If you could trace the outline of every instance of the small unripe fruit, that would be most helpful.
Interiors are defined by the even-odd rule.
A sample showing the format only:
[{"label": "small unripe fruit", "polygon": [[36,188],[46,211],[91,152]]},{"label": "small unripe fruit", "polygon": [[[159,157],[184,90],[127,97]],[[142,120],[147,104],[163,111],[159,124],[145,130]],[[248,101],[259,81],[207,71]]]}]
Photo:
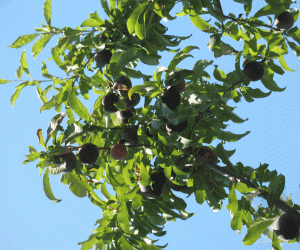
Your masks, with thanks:
[{"label": "small unripe fruit", "polygon": [[262,64],[262,63],[255,61],[251,61],[247,63],[244,68],[244,74],[248,80],[253,81],[257,81],[261,79],[263,77],[264,73],[264,68]]},{"label": "small unripe fruit", "polygon": [[179,93],[183,92],[185,90],[186,86],[185,80],[182,81],[182,82],[176,85],[175,86],[175,87],[178,92]]},{"label": "small unripe fruit", "polygon": [[118,97],[115,93],[110,93],[106,95],[102,98],[102,104],[104,108],[107,112],[112,113],[117,112],[118,110],[114,105],[114,103],[118,101],[119,98]]},{"label": "small unripe fruit", "polygon": [[292,13],[287,11],[284,11],[278,16],[274,22],[274,23],[278,29],[285,30],[289,30],[294,24],[294,17]]},{"label": "small unripe fruit", "polygon": [[176,90],[175,86],[173,86],[166,90],[166,91],[162,96],[161,98],[162,102],[166,104],[170,110],[174,110],[180,103],[181,101],[181,97],[177,90]]},{"label": "small unripe fruit", "polygon": [[84,164],[94,164],[97,160],[99,156],[99,150],[97,146],[95,144],[91,143],[87,143],[83,145],[82,145],[78,152],[79,157],[80,161]]},{"label": "small unripe fruit", "polygon": [[179,93],[183,92],[186,86],[185,80],[184,79],[179,83],[176,85],[174,85],[177,80],[180,80],[180,77],[176,71],[176,73],[172,72],[169,75],[170,78],[169,79],[167,82],[167,86],[173,86],[173,84],[176,89],[178,93]]},{"label": "small unripe fruit", "polygon": [[129,100],[129,97],[127,102],[126,105],[127,109],[133,108],[135,106],[140,102],[140,94],[138,93],[133,93],[131,97],[133,99]]},{"label": "small unripe fruit", "polygon": [[180,133],[187,128],[188,124],[188,122],[186,121],[184,121],[182,122],[177,125],[167,124],[166,126],[166,130],[170,133],[176,132]]},{"label": "small unripe fruit", "polygon": [[201,146],[203,147],[199,147],[194,150],[194,152],[198,154],[198,156],[200,156],[204,157],[211,162],[215,164],[217,162],[218,158],[217,154],[210,148],[206,146]]},{"label": "small unripe fruit", "polygon": [[75,154],[73,152],[69,152],[64,154],[58,155],[54,155],[56,165],[57,164],[62,163],[60,162],[60,158],[64,158],[63,159],[65,162],[65,170],[62,172],[72,172],[75,168],[77,164],[77,160]]},{"label": "small unripe fruit", "polygon": [[124,128],[121,133],[121,139],[126,140],[126,142],[130,145],[134,145],[138,144],[138,137],[137,132],[139,127],[137,126],[132,127]]},{"label": "small unripe fruit", "polygon": [[277,218],[272,225],[272,227],[279,239],[286,241],[296,238],[299,233],[299,227],[300,225],[298,219],[295,214],[290,213],[286,213]]},{"label": "small unripe fruit", "polygon": [[111,149],[111,155],[113,159],[118,161],[123,160],[126,156],[127,154],[127,150],[125,145],[119,144],[115,144]]},{"label": "small unripe fruit", "polygon": [[103,67],[107,64],[109,64],[112,56],[112,54],[109,50],[105,49],[103,49],[103,50],[96,53],[95,52],[94,58],[98,66],[102,68]]},{"label": "small unripe fruit", "polygon": [[125,85],[129,90],[132,86],[132,83],[130,79],[127,76],[121,75],[117,77],[114,82],[113,89],[117,89],[118,85]]},{"label": "small unripe fruit", "polygon": [[151,174],[150,177],[154,183],[146,186],[142,186],[139,182],[139,185],[140,189],[143,195],[149,199],[154,199],[159,198],[162,194],[162,189],[167,179],[166,178],[163,171],[159,171]]}]

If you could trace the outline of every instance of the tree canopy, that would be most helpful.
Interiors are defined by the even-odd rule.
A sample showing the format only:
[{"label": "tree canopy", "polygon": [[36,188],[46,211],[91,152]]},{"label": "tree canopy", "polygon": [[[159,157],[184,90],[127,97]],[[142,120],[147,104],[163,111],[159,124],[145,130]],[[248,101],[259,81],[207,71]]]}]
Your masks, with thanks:
[{"label": "tree canopy", "polygon": [[[284,58],[290,47],[300,59],[300,31],[294,24],[300,12],[291,8],[292,0],[266,0],[266,5],[253,16],[248,17],[252,7],[252,0],[236,0],[230,4],[243,4],[246,15],[223,14],[221,0],[138,0],[111,1],[101,0],[102,8],[111,19],[105,21],[95,12],[77,28],[58,28],[51,26],[52,0],[46,0],[43,9],[46,24],[42,24],[42,28],[35,28],[36,33],[18,37],[9,47],[18,49],[39,37],[33,44],[32,53],[35,59],[54,35],[60,35],[56,46],[51,49],[51,59],[66,73],[66,77],[53,76],[48,72],[46,62],[42,61],[42,75],[52,83],[42,90],[40,83],[44,80],[34,80],[30,74],[25,49],[21,56],[21,63],[15,74],[21,81],[24,71],[32,81],[23,81],[17,87],[11,98],[12,107],[25,86],[36,86],[38,97],[43,102],[40,112],[54,108],[57,113],[51,120],[45,136],[41,128],[37,130],[38,141],[45,151],[38,151],[31,146],[24,164],[38,160],[37,166],[43,176],[43,186],[46,197],[56,203],[61,202],[51,191],[49,175],[60,175],[60,182],[67,185],[72,193],[80,198],[87,196],[93,204],[101,208],[103,217],[95,223],[99,225],[86,241],[78,243],[82,250],[95,249],[162,249],[167,246],[157,246],[147,235],[151,233],[159,237],[167,234],[163,229],[167,221],[186,220],[195,214],[186,211],[187,203],[177,196],[175,191],[194,196],[197,203],[202,204],[207,202],[214,212],[222,209],[223,200],[228,198],[227,208],[232,217],[231,229],[240,231],[245,224],[247,231],[242,243],[252,246],[263,234],[272,240],[273,249],[281,249],[280,242],[299,243],[300,206],[292,202],[291,197],[285,199],[281,197],[285,184],[285,176],[268,170],[268,163],[261,164],[257,168],[246,166],[241,162],[234,164],[229,160],[236,150],[225,150],[223,143],[237,141],[251,133],[235,134],[227,130],[226,120],[241,124],[245,121],[233,112],[234,108],[227,105],[228,99],[238,103],[242,98],[251,103],[257,98],[266,98],[273,92],[282,92],[286,88],[280,88],[273,79],[275,73],[281,75],[290,69]],[[191,45],[182,49],[173,49],[191,36],[166,35],[167,28],[161,23],[162,19],[173,21],[177,17],[169,15],[175,4],[182,4],[182,11],[176,14],[179,18],[188,15],[192,24],[202,32],[210,34],[208,45],[216,57],[235,55],[234,70],[226,75],[217,65],[213,72],[214,78],[223,84],[209,82],[211,76],[205,71],[214,61],[198,60],[191,69],[178,68],[179,63],[191,56],[190,52],[200,48]],[[158,51],[166,51],[175,54],[167,67],[158,66],[152,76],[135,69],[139,63],[147,65],[158,65],[161,58]],[[98,97],[91,114],[77,96],[81,95],[87,101],[91,88]],[[243,51],[238,51],[222,40],[223,35],[243,43]],[[256,196],[267,199],[268,208],[259,206],[257,210],[250,204]],[[258,88],[251,88],[252,81],[259,81],[270,91],[266,94]],[[200,16],[208,13],[218,21],[212,25]],[[58,93],[49,100],[45,96],[53,87]],[[131,79],[142,79],[143,84],[133,86]],[[107,184],[112,186],[117,196],[109,194]],[[210,144],[216,139],[223,141],[214,148]],[[267,24],[259,19],[268,16],[271,24]],[[144,98],[144,107],[134,108]],[[84,70],[95,73],[92,77],[87,77]],[[65,118],[68,125],[65,129],[60,125]],[[266,40],[267,46],[257,43],[261,39]],[[106,200],[101,199],[97,193],[99,189]],[[11,81],[0,78],[1,85]],[[244,195],[237,199],[236,191]],[[81,118],[75,121],[74,113]],[[60,111],[64,104],[65,112]],[[280,65],[274,63],[278,58]]]}]

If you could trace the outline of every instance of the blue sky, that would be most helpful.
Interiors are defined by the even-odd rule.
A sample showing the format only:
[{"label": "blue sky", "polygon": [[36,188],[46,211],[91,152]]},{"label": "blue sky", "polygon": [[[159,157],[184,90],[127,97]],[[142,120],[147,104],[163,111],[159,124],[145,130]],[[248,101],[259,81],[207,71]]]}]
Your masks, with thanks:
[{"label": "blue sky", "polygon": [[[9,101],[19,82],[12,82],[0,86],[1,104],[2,108],[0,114],[3,120],[0,125],[2,169],[0,179],[1,200],[0,231],[0,250],[80,250],[79,242],[85,241],[96,227],[94,222],[102,217],[101,209],[92,204],[87,197],[79,198],[72,194],[67,186],[59,183],[59,176],[50,176],[50,184],[55,197],[63,200],[59,203],[55,204],[46,197],[43,190],[42,178],[36,165],[38,161],[24,165],[25,155],[29,154],[28,145],[33,146],[39,151],[43,151],[36,135],[37,129],[42,129],[44,137],[50,120],[57,113],[54,109],[40,113],[41,102],[36,95],[36,87],[25,87],[12,108]],[[291,50],[284,56],[287,63],[294,72],[286,72],[283,76],[275,75],[274,79],[279,87],[287,87],[284,92],[274,92],[268,97],[248,103],[243,99],[238,103],[230,101],[226,104],[237,108],[234,112],[243,119],[250,119],[242,124],[229,123],[226,130],[238,134],[251,130],[251,133],[239,141],[223,144],[226,150],[237,150],[230,160],[234,164],[240,161],[246,166],[257,168],[260,163],[268,163],[270,171],[275,170],[286,177],[285,196],[293,195],[292,201],[300,205],[299,181],[300,171],[299,129],[300,61]],[[242,228],[241,235],[230,229],[231,216],[226,208],[227,200],[223,201],[223,209],[216,213],[211,210],[207,203],[199,205],[192,194],[186,201],[188,205],[186,211],[196,214],[186,221],[168,222],[164,229],[168,233],[162,237],[147,235],[152,239],[158,239],[157,245],[169,244],[165,250],[197,249],[248,250],[262,250],[271,249],[271,244],[264,236],[251,246],[245,246],[242,241],[246,232],[246,227]],[[53,62],[46,59],[51,57],[50,48],[56,45],[59,36],[54,37],[35,59],[30,55],[33,42],[19,49],[12,49],[5,46],[12,44],[19,36],[35,33],[34,27],[42,27],[44,1],[38,0],[25,1],[17,0],[1,0],[0,5],[0,79],[16,80],[15,71],[19,67],[21,54],[26,48],[29,70],[34,80],[43,80],[41,73],[42,60],[45,60],[50,74],[62,77],[66,76]],[[207,47],[209,35],[195,28],[187,15],[163,24],[169,28],[167,34],[186,36],[193,34],[190,39],[181,43],[180,50],[189,45],[199,46],[200,50],[190,51],[194,58],[188,58],[179,64],[180,68],[191,69],[197,60],[203,59],[214,60],[214,64],[227,74],[234,70],[235,56],[226,56],[216,59]],[[81,1],[77,0],[67,0],[63,1],[53,1],[52,18],[52,25],[59,28],[67,27],[76,28],[85,20],[89,18],[89,13],[97,11],[101,19],[108,19],[98,0]],[[243,6],[233,1],[221,1],[225,15],[244,13]],[[90,101],[79,98],[91,113],[95,101],[99,96],[90,91]],[[164,51],[159,65],[167,67],[174,54]],[[157,67],[141,64],[136,68],[146,74],[152,75]],[[227,36],[221,39],[233,46],[237,50],[242,50],[243,42],[236,42]],[[250,17],[266,3],[254,0]],[[260,81],[250,82],[250,86],[268,92]],[[255,198],[252,205],[268,205],[263,199]],[[298,248],[297,244],[282,244],[285,250]],[[181,2],[170,12],[173,16],[181,10]],[[207,69],[214,83],[213,73],[214,66]],[[142,79],[133,79],[133,85],[142,84]],[[187,196],[179,192],[174,192],[180,199]],[[57,92],[52,90],[47,95],[48,99]],[[215,140],[211,145],[215,146],[221,141]],[[41,86],[43,90],[48,84],[42,83]],[[116,193],[107,185],[111,194]],[[292,7],[299,8],[299,4],[293,4]],[[23,79],[30,80],[24,73]],[[66,128],[66,120],[61,125]],[[142,101],[137,107],[143,106]],[[278,59],[274,63],[279,64]],[[205,19],[210,20],[208,15]],[[218,165],[223,166],[222,162]]]}]

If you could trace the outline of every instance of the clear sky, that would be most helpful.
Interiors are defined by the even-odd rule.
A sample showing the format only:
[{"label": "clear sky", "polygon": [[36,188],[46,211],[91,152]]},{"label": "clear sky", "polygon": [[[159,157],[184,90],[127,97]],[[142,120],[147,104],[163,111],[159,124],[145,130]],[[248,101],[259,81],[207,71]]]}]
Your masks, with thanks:
[{"label": "clear sky", "polygon": [[[44,138],[51,118],[57,113],[54,109],[40,113],[39,110],[42,105],[36,94],[36,86],[23,89],[13,108],[10,104],[10,99],[20,81],[0,85],[1,107],[0,115],[3,120],[0,125],[2,169],[0,177],[1,202],[0,225],[0,250],[76,250],[81,248],[77,243],[87,240],[92,231],[96,229],[95,222],[102,217],[101,209],[91,203],[88,197],[78,199],[66,186],[59,182],[60,176],[50,175],[50,183],[54,196],[62,201],[56,204],[46,197],[43,190],[42,178],[36,165],[38,161],[24,165],[29,145],[35,147],[37,151],[45,150],[39,143],[36,133],[38,129],[42,129]],[[237,150],[230,160],[234,164],[240,161],[246,166],[257,168],[259,164],[268,163],[270,171],[275,170],[286,177],[284,196],[293,195],[292,201],[300,205],[299,183],[300,169],[299,131],[300,61],[289,47],[289,54],[284,56],[287,63],[294,72],[286,72],[283,76],[275,74],[274,79],[280,88],[287,87],[284,92],[273,92],[268,98],[256,99],[250,104],[243,99],[238,103],[230,101],[226,104],[237,108],[234,112],[243,119],[250,119],[241,124],[226,122],[229,126],[224,130],[239,134],[251,131],[249,135],[236,142],[223,144],[226,150]],[[206,202],[202,205],[197,204],[193,194],[184,201],[188,203],[186,211],[196,213],[193,217],[185,221],[178,219],[176,223],[169,221],[165,227],[167,234],[161,238],[148,234],[151,239],[158,239],[157,245],[169,244],[165,250],[198,249],[213,250],[217,249],[228,250],[264,250],[272,248],[269,240],[264,236],[251,246],[245,246],[242,241],[246,232],[246,226],[242,228],[241,235],[236,231],[232,231],[230,226],[231,216],[226,208],[227,200],[223,201],[223,209],[216,213],[212,211]],[[0,0],[0,79],[17,80],[15,73],[20,64],[21,53],[26,49],[29,70],[34,80],[44,80],[41,74],[42,59],[46,62],[50,74],[65,78],[64,72],[57,67],[53,61],[46,60],[51,57],[50,48],[56,45],[58,36],[52,38],[40,54],[34,60],[31,52],[32,42],[20,49],[12,49],[5,46],[12,44],[19,36],[35,33],[34,27],[42,27],[42,22],[46,23],[43,16],[43,9],[44,0],[23,1],[19,0]],[[187,16],[179,17],[173,21],[163,22],[169,29],[166,34],[185,36],[193,34],[191,38],[180,43],[180,50],[189,45],[199,46],[200,50],[190,51],[194,58],[187,58],[177,66],[183,69],[192,69],[196,61],[202,59],[214,60],[214,64],[227,74],[234,70],[235,56],[226,56],[216,59],[207,47],[209,35],[196,28]],[[66,0],[62,1],[53,1],[52,18],[52,26],[60,28],[67,26],[74,28],[79,26],[85,20],[89,18],[89,13],[97,11],[101,19],[108,19],[102,8],[99,0],[82,1],[78,0]],[[223,10],[226,15],[244,13],[242,5],[230,0],[222,0]],[[92,113],[93,105],[98,96],[90,91],[90,100],[86,101],[79,95],[81,101]],[[167,52],[159,52],[162,56],[159,65],[167,67],[174,54]],[[137,69],[151,76],[158,66],[151,66],[140,63]],[[242,50],[244,41],[236,42],[227,36],[221,39],[230,44],[237,50]],[[266,2],[259,0],[254,0],[250,16],[254,15]],[[268,92],[260,81],[250,82],[250,86]],[[300,245],[284,243],[283,250],[298,249]],[[267,202],[259,198],[255,198],[252,204],[267,206]],[[170,14],[174,15],[181,11],[182,6],[179,2]],[[213,73],[214,67],[210,66],[207,70],[214,82]],[[142,84],[142,79],[132,79],[133,85]],[[47,95],[48,100],[58,92],[52,90]],[[179,198],[186,198],[185,194],[173,191]],[[211,145],[215,146],[221,141],[215,140]],[[41,86],[43,90],[49,83],[42,83]],[[299,3],[291,5],[299,10]],[[112,188],[108,185],[111,194],[115,194]],[[66,118],[61,125],[66,128]],[[29,80],[25,73],[22,79]],[[136,108],[143,105],[143,100]],[[266,43],[262,39],[258,43]],[[219,166],[225,166],[221,161]],[[208,14],[204,19],[209,20]],[[261,20],[268,21],[267,17]],[[90,77],[91,72],[86,71]],[[274,61],[279,65],[279,60]],[[99,197],[103,198],[99,191]]]}]

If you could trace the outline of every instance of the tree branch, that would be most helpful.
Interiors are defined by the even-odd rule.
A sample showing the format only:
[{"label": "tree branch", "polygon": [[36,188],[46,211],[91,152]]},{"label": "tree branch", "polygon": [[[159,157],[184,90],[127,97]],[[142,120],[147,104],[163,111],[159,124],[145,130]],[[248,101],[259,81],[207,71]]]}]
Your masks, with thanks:
[{"label": "tree branch", "polygon": [[[239,182],[241,182],[247,185],[247,186],[251,188],[255,188],[258,192],[258,196],[266,200],[267,200],[270,195],[268,192],[256,186],[249,180],[238,175],[239,174],[231,173],[228,169],[228,167],[221,167],[216,164],[214,164],[208,160],[203,157],[199,157],[192,155],[189,151],[185,151],[188,155],[193,156],[195,164],[200,164],[216,172],[224,177],[228,179],[235,184]],[[300,221],[300,213],[295,210],[285,202],[280,199],[274,199],[274,204],[280,209],[286,213],[291,212],[295,213],[295,214],[298,218]]]}]

